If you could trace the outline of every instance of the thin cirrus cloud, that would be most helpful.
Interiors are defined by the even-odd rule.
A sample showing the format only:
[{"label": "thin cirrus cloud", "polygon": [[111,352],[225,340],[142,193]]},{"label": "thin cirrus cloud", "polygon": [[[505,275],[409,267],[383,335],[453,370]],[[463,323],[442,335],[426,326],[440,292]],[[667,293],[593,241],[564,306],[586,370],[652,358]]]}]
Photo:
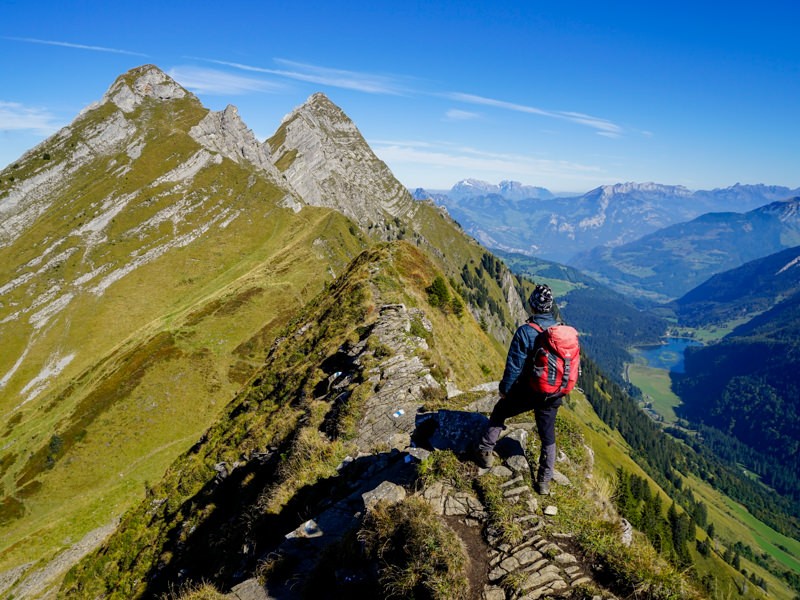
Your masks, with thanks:
[{"label": "thin cirrus cloud", "polygon": [[13,130],[20,131],[31,131],[38,134],[45,135],[50,135],[59,129],[61,125],[56,120],[55,116],[45,109],[33,107],[27,107],[20,103],[0,101],[0,130],[5,131],[9,131]]},{"label": "thin cirrus cloud", "polygon": [[605,175],[604,170],[595,166],[584,165],[568,161],[553,160],[516,154],[487,152],[472,148],[447,144],[422,143],[410,141],[374,140],[369,143],[382,160],[395,164],[403,163],[453,169],[457,168],[470,173],[496,173],[525,178],[538,178],[545,176],[555,179],[562,178],[572,180],[594,180]]},{"label": "thin cirrus cloud", "polygon": [[273,75],[299,81],[358,91],[373,94],[400,95],[405,91],[402,85],[394,78],[386,76],[340,69],[324,67],[282,59],[274,59],[275,63],[285,68],[274,69],[221,60],[203,59],[209,62],[242,70]]},{"label": "thin cirrus cloud", "polygon": [[168,75],[174,79],[182,86],[196,93],[214,95],[240,95],[255,92],[274,92],[285,88],[283,84],[255,78],[231,74],[220,70],[189,66],[178,66],[169,70]]},{"label": "thin cirrus cloud", "polygon": [[445,114],[445,119],[451,121],[465,121],[472,120],[480,118],[479,114],[474,112],[457,109],[448,109]]},{"label": "thin cirrus cloud", "polygon": [[[353,90],[372,94],[401,95],[420,93],[404,84],[401,78],[347,70],[324,67],[283,59],[277,58],[273,61],[284,68],[270,68],[214,59],[200,59],[211,63],[251,72],[267,74],[310,83]],[[577,112],[565,111],[553,111],[462,92],[433,93],[433,95],[471,104],[485,106],[573,122],[591,128],[599,135],[615,139],[623,134],[623,128],[607,119]],[[470,111],[454,108],[445,112],[445,120],[461,121],[479,118],[480,114]]]},{"label": "thin cirrus cloud", "polygon": [[12,37],[4,36],[3,39],[14,41],[37,44],[54,46],[93,51],[100,52],[120,54],[134,56],[147,57],[147,54],[122,49],[99,46],[67,42],[55,40],[45,40],[34,38],[30,38]]},{"label": "thin cirrus cloud", "polygon": [[477,105],[487,106],[524,113],[571,121],[592,128],[599,135],[614,138],[620,137],[622,133],[622,128],[609,120],[581,113],[565,111],[550,111],[531,106],[514,103],[461,92],[452,92],[443,95],[449,99]]}]

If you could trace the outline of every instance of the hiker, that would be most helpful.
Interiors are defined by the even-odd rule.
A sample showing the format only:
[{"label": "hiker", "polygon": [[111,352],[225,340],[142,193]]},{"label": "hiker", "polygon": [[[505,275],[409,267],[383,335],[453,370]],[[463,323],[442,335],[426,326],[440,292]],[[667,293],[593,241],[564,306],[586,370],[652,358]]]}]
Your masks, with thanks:
[{"label": "hiker", "polygon": [[[479,467],[490,468],[493,462],[493,451],[508,418],[533,410],[541,447],[536,482],[537,493],[545,495],[549,493],[549,484],[553,477],[556,451],[555,425],[557,412],[562,403],[563,396],[571,389],[577,376],[579,361],[577,346],[577,333],[573,328],[559,324],[553,313],[553,294],[548,285],[537,285],[529,298],[533,313],[525,324],[518,328],[510,344],[503,377],[499,385],[499,399],[492,412],[487,426],[476,449],[475,462]],[[569,378],[571,386],[566,383],[571,369],[567,363],[566,373],[559,372],[559,376],[563,376],[563,386],[560,378],[556,387],[541,392],[537,387],[533,364],[536,338],[555,325],[575,338],[569,342],[575,345],[573,376]],[[540,339],[538,352],[542,352]]]}]

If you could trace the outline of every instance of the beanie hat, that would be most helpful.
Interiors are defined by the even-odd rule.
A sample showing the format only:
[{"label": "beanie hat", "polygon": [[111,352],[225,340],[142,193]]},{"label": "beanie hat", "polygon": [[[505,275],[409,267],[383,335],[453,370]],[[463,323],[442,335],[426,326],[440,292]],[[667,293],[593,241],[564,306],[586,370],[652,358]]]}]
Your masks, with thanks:
[{"label": "beanie hat", "polygon": [[553,307],[553,296],[552,291],[549,286],[542,284],[536,286],[529,299],[529,303],[536,313],[546,313],[551,311]]}]

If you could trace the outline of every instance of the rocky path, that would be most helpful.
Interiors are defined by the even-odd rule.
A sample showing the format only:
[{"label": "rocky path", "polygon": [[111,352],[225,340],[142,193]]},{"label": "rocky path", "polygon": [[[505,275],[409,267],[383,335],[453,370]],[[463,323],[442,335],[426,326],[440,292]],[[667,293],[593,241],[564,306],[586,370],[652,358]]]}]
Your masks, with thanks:
[{"label": "rocky path", "polygon": [[[448,522],[455,520],[483,539],[483,545],[465,544],[472,551],[486,552],[486,557],[471,557],[473,565],[484,565],[485,571],[474,578],[481,584],[473,597],[489,600],[531,600],[566,596],[599,600],[616,598],[595,581],[589,568],[574,551],[571,533],[554,531],[548,515],[558,511],[550,496],[539,496],[534,493],[525,472],[531,466],[516,453],[504,458],[503,462],[477,476],[491,475],[501,479],[503,501],[510,504],[521,504],[525,510],[515,519],[523,528],[522,542],[509,545],[491,525],[488,512],[476,493],[458,489],[443,480],[412,493],[415,476],[413,462],[427,455],[427,450],[409,447],[406,452],[391,453],[377,459],[359,481],[353,482],[354,493],[310,519],[290,534],[276,553],[284,557],[292,556],[295,569],[285,580],[286,585],[271,582],[265,587],[254,578],[236,586],[228,596],[232,600],[273,600],[299,597],[295,592],[302,584],[303,573],[308,573],[324,547],[339,540],[349,528],[358,526],[361,515],[377,501],[400,502],[413,493],[421,496]],[[525,429],[512,429],[511,440]]]},{"label": "rocky path", "polygon": [[[483,413],[490,411],[496,399],[496,384],[481,386],[484,395],[465,411],[445,410],[421,414],[423,389],[438,384],[414,351],[426,342],[409,334],[411,319],[422,316],[400,304],[384,305],[370,335],[375,345],[392,349],[386,356],[361,374],[362,379],[373,381],[376,391],[366,403],[355,441],[360,453],[340,466],[340,477],[347,492],[312,509],[307,520],[285,536],[284,542],[270,552],[270,560],[278,559],[283,565],[292,565],[278,577],[252,578],[234,587],[228,595],[229,600],[277,600],[296,598],[323,551],[359,527],[365,514],[378,501],[401,503],[410,495],[420,496],[458,533],[470,555],[472,599],[511,600],[565,597],[604,600],[616,598],[596,581],[577,553],[570,532],[556,530],[551,517],[559,510],[553,497],[536,495],[530,485],[532,468],[525,453],[529,432],[536,429],[533,423],[518,423],[508,429],[496,448],[501,460],[490,470],[473,470],[475,480],[489,475],[497,479],[502,491],[502,504],[517,505],[515,521],[522,533],[517,544],[509,544],[491,520],[490,510],[479,499],[476,485],[458,488],[446,480],[437,480],[424,485],[418,476],[418,465],[436,451],[451,451],[466,461],[468,452],[488,420]],[[354,377],[354,373],[335,372],[330,386],[334,394],[338,385]],[[351,355],[349,363],[352,370],[361,368],[362,356]],[[571,485],[569,479],[558,471],[555,480],[559,485]],[[363,343],[358,351],[364,353],[369,344]]]}]

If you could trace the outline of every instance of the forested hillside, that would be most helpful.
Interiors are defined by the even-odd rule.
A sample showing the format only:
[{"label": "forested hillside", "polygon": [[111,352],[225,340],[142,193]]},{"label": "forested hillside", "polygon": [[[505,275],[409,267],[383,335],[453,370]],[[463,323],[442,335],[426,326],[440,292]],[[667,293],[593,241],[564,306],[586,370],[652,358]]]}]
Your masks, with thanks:
[{"label": "forested hillside", "polygon": [[763,314],[736,329],[717,344],[708,347],[692,348],[686,353],[686,375],[673,375],[675,388],[684,402],[680,413],[690,420],[712,426],[734,436],[751,447],[773,459],[785,468],[763,474],[767,483],[800,500],[800,453],[797,448],[800,443],[800,380],[797,375],[800,368],[800,295],[794,295]]}]

